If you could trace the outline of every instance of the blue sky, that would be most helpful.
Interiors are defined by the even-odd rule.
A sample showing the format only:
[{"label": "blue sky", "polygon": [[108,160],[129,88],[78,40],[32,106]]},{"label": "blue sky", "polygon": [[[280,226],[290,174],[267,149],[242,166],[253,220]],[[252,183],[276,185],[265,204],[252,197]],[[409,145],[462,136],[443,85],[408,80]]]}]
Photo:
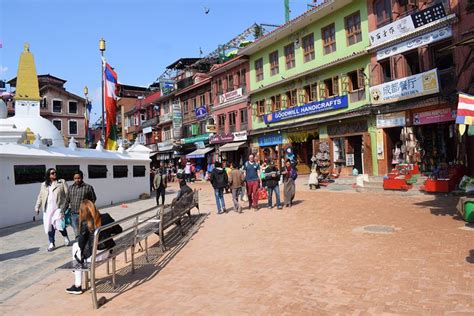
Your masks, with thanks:
[{"label": "blue sky", "polygon": [[[199,57],[199,47],[206,54],[216,49],[218,44],[224,44],[254,23],[284,24],[283,0],[243,0],[239,1],[223,0],[93,0],[0,0],[0,41],[4,47],[0,49],[0,79],[8,80],[16,76],[19,56],[25,42],[30,43],[31,50],[34,55],[38,74],[51,74],[67,80],[66,86],[67,90],[82,96],[84,86],[89,86],[89,93],[93,100],[93,119],[98,117],[100,110],[100,54],[98,48],[98,41],[102,36],[107,42],[106,59],[118,72],[119,82],[132,85],[148,86],[164,71],[165,67],[180,57]],[[295,17],[307,9],[307,5],[311,0],[290,0],[291,18]],[[204,14],[205,8],[210,8],[209,14]]]}]

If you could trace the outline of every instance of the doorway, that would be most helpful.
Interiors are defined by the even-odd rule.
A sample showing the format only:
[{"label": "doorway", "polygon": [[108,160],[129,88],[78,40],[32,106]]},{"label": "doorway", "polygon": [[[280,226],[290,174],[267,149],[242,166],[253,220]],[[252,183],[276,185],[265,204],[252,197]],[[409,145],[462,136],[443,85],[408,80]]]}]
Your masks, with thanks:
[{"label": "doorway", "polygon": [[352,136],[348,137],[348,154],[354,154],[353,168],[357,169],[357,170],[359,174],[363,174],[364,170],[363,169],[363,152],[362,145],[363,147],[362,135],[355,135],[357,136]]}]

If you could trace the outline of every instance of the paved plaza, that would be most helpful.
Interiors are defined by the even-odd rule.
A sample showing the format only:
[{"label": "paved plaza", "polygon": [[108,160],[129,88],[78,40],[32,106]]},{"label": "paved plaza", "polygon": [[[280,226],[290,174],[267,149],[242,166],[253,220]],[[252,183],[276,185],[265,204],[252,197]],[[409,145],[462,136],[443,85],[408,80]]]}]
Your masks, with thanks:
[{"label": "paved plaza", "polygon": [[[465,224],[455,213],[456,198],[448,196],[416,196],[318,191],[312,192],[303,187],[304,177],[299,177],[295,205],[291,209],[271,210],[264,208],[257,212],[245,210],[243,214],[231,213],[216,215],[210,184],[200,182],[191,186],[201,188],[201,213],[210,213],[184,239],[168,252],[147,263],[139,258],[137,272],[132,278],[125,267],[118,276],[119,289],[111,293],[98,293],[108,299],[105,305],[94,312],[89,292],[76,297],[68,294],[63,290],[72,284],[73,273],[53,270],[70,257],[70,248],[61,247],[52,253],[46,253],[47,241],[41,225],[28,225],[0,230],[1,253],[0,266],[1,301],[0,314],[15,315],[35,314],[40,315],[79,314],[132,315],[181,314],[381,314],[385,313],[419,315],[474,314],[474,229]],[[106,209],[117,219],[153,205],[154,199],[128,203],[126,208],[116,206]],[[174,184],[167,199],[171,200],[177,191]],[[226,194],[226,204],[231,205],[230,195]],[[160,253],[154,245],[151,252]],[[158,242],[154,235],[151,242]]]}]

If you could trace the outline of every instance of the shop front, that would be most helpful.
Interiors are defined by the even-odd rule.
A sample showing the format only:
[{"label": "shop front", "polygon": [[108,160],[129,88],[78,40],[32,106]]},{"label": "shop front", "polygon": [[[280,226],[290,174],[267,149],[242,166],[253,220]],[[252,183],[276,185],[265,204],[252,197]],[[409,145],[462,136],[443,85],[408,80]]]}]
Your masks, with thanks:
[{"label": "shop front", "polygon": [[226,134],[221,134],[211,135],[208,142],[212,145],[215,145],[216,151],[218,157],[221,161],[226,162],[230,164],[232,162],[238,165],[242,165],[246,161],[248,156],[247,131],[243,131],[239,132],[235,132]]},{"label": "shop front", "polygon": [[273,161],[278,167],[282,167],[282,160],[285,156],[282,149],[283,141],[283,135],[280,131],[280,133],[265,135],[258,137],[258,143],[257,160],[262,162],[265,161]]},{"label": "shop front", "polygon": [[312,162],[311,159],[313,155],[313,141],[319,139],[319,131],[316,129],[311,129],[309,128],[304,130],[290,131],[287,134],[288,141],[288,145],[284,146],[285,152],[287,152],[290,147],[290,151],[294,153],[294,156],[297,163],[298,169],[299,174],[309,174],[311,171],[311,166]]},{"label": "shop front", "polygon": [[209,140],[210,134],[208,133],[181,139],[182,146],[182,150],[186,155],[181,159],[181,165],[184,166],[188,160],[195,166],[196,173],[202,172],[200,173],[204,174],[208,169],[209,165],[213,163],[213,157],[212,153],[214,148],[209,146]]}]

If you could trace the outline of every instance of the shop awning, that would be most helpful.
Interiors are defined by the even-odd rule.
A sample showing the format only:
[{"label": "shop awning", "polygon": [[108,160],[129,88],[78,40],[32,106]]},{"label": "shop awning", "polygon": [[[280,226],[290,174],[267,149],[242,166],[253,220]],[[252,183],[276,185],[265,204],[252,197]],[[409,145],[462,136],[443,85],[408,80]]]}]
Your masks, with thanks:
[{"label": "shop awning", "polygon": [[204,148],[198,149],[186,155],[186,158],[190,159],[195,158],[204,158],[206,154],[213,150],[215,148],[210,147],[206,147]]},{"label": "shop awning", "polygon": [[225,152],[234,151],[238,150],[238,149],[246,144],[246,142],[236,142],[234,143],[228,143],[224,145],[219,148],[220,152]]}]

